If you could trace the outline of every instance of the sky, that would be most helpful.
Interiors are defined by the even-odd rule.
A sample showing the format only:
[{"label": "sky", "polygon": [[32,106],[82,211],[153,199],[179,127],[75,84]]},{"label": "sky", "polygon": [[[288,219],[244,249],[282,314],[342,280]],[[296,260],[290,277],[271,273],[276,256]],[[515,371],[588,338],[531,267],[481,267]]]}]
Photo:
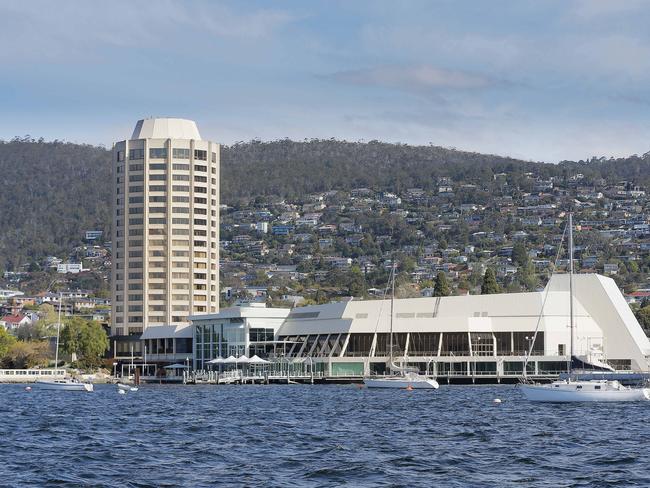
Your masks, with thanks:
[{"label": "sky", "polygon": [[650,0],[538,0],[314,1],[168,1],[162,0],[58,1],[4,0],[0,2],[0,140],[24,135],[111,146],[113,141],[129,138],[136,120],[153,116],[190,118],[197,122],[203,138],[227,144],[251,140],[323,138],[433,145],[548,162],[640,154],[650,151]]}]

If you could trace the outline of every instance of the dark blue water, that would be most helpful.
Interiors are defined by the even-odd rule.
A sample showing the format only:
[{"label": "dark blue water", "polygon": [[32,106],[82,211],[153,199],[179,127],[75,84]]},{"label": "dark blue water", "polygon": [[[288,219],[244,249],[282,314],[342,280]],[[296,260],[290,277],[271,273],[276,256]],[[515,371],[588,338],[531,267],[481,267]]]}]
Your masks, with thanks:
[{"label": "dark blue water", "polygon": [[[95,393],[24,391],[24,386],[0,385],[0,486],[114,487],[239,486],[461,487],[498,486],[596,487],[601,486],[650,486],[650,465],[648,459],[650,403],[545,405],[526,403],[513,386],[485,387],[443,387],[437,391],[369,390],[350,385],[314,386],[143,386],[139,392],[119,396],[114,386],[97,386]],[[504,400],[500,406],[492,404],[495,396]]]}]

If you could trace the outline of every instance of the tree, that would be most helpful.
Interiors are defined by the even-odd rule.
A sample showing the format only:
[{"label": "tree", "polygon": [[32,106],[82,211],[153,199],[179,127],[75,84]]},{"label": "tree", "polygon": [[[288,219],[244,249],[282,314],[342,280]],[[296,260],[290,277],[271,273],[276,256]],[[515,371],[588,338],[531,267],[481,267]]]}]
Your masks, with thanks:
[{"label": "tree", "polygon": [[650,305],[646,305],[638,310],[635,315],[641,326],[645,329],[650,329]]},{"label": "tree", "polygon": [[496,276],[493,268],[488,267],[485,273],[483,278],[483,282],[481,288],[481,294],[493,294],[500,293],[500,288],[496,280]]},{"label": "tree", "polygon": [[349,274],[348,289],[348,294],[351,296],[361,297],[365,295],[366,291],[366,285],[365,278],[360,268],[356,265],[351,267]]},{"label": "tree", "polygon": [[63,351],[71,355],[76,353],[80,366],[90,368],[100,366],[102,356],[109,346],[109,342],[106,333],[98,322],[86,320],[80,317],[73,317],[67,321],[61,333],[61,340]]},{"label": "tree", "polygon": [[435,297],[439,297],[450,296],[451,292],[446,276],[444,272],[440,271],[437,275],[433,294]]},{"label": "tree", "polygon": [[525,246],[522,240],[518,240],[513,244],[512,257],[513,264],[519,267],[524,267],[528,266],[530,260]]},{"label": "tree", "polygon": [[5,327],[0,326],[0,358],[3,358],[16,341],[16,338],[4,328]]},{"label": "tree", "polygon": [[48,355],[48,346],[47,342],[27,342],[17,341],[11,345],[2,359],[2,363],[4,367],[9,368],[24,369],[46,364]]}]

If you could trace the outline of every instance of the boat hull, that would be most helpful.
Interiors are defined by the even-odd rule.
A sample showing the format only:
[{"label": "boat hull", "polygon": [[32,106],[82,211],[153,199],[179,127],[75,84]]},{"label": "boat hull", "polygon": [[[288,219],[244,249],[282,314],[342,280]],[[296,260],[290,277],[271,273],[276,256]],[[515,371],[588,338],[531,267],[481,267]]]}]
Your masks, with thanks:
[{"label": "boat hull", "polygon": [[73,391],[81,391],[90,392],[94,391],[93,385],[89,383],[83,383],[67,381],[37,381],[33,386],[37,388],[43,390],[50,390]]},{"label": "boat hull", "polygon": [[364,381],[365,386],[369,388],[380,388],[405,389],[409,388],[416,389],[438,389],[439,386],[436,380],[423,378],[419,379],[393,378],[366,378]]},{"label": "boat hull", "polygon": [[553,385],[520,385],[520,389],[527,400],[537,402],[567,403],[568,402],[620,402],[643,401],[650,400],[650,389],[644,388],[629,388],[617,389],[589,390],[572,388],[554,388]]}]

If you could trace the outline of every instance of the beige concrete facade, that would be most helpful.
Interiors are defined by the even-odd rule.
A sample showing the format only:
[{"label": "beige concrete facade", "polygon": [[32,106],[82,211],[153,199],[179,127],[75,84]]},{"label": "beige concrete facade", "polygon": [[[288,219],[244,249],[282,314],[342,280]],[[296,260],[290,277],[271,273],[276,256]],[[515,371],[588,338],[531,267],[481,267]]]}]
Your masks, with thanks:
[{"label": "beige concrete facade", "polygon": [[219,176],[220,144],[202,140],[194,122],[182,119],[157,119],[141,120],[137,124],[131,139],[115,143],[113,151],[113,227],[112,312],[111,333],[115,336],[138,336],[148,329],[159,326],[183,326],[189,323],[188,316],[199,313],[214,313],[219,311]]}]

